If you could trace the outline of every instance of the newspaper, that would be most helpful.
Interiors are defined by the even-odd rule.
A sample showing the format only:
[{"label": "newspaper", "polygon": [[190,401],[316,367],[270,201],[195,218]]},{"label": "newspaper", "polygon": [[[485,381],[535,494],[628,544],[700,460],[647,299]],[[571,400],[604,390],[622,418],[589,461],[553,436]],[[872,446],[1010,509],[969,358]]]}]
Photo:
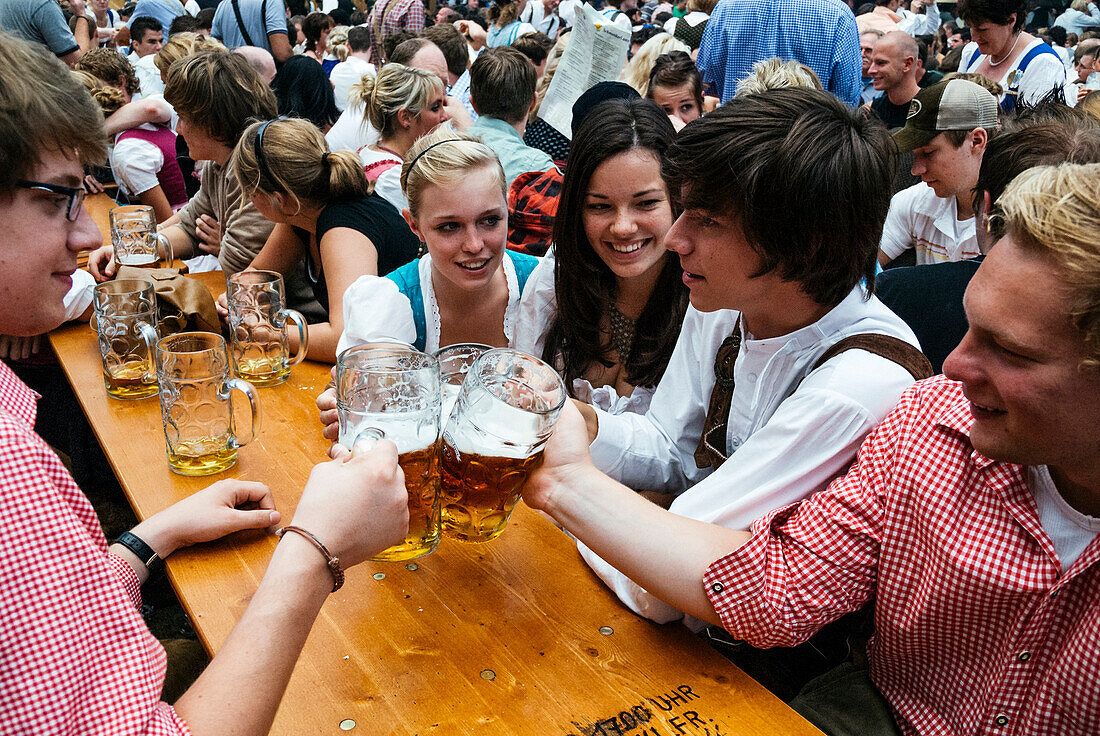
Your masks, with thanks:
[{"label": "newspaper", "polygon": [[585,4],[577,7],[572,30],[564,53],[538,112],[538,116],[566,137],[571,139],[572,106],[585,91],[601,82],[618,80],[626,61],[631,37],[631,32],[610,22],[589,5]]}]

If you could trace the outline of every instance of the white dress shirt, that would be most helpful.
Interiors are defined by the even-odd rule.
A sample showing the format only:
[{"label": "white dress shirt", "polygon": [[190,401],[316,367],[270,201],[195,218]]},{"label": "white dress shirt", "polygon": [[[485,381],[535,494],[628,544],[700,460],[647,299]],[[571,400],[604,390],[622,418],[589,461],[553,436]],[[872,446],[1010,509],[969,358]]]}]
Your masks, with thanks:
[{"label": "white dress shirt", "polygon": [[352,86],[358,83],[364,74],[375,75],[375,68],[373,64],[353,55],[349,55],[346,60],[334,66],[329,77],[334,89],[336,107],[343,112],[347,106],[349,93]]},{"label": "white dress shirt", "polygon": [[[735,383],[726,436],[727,461],[717,470],[697,468],[694,458],[715,381],[714,362],[718,349],[737,324],[738,313],[727,309],[705,314],[690,307],[668,367],[645,415],[598,413],[599,432],[590,449],[596,467],[633,488],[680,492],[669,509],[675,514],[735,529],[747,529],[751,522],[774,509],[802,499],[819,490],[849,467],[862,440],[887,414],[914,379],[902,366],[862,350],[847,350],[811,373],[811,368],[824,351],[844,337],[876,332],[919,344],[907,325],[876,298],[864,299],[865,291],[859,286],[818,322],[779,338],[757,339],[746,332],[734,367]],[[655,598],[579,543],[582,557],[629,608],[661,623],[680,619],[684,614]]]}]

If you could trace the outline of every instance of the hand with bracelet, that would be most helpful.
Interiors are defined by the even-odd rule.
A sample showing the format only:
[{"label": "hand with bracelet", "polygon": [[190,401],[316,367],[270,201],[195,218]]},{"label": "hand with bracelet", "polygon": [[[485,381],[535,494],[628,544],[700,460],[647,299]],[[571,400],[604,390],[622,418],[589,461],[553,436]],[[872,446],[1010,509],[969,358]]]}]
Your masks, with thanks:
[{"label": "hand with bracelet", "polygon": [[[268,731],[293,668],[320,609],[344,571],[403,539],[408,527],[408,498],[394,443],[382,441],[368,453],[315,465],[299,500],[291,525],[298,531],[282,534],[268,567],[244,614],[201,676],[173,706],[195,735],[225,733],[260,734]],[[259,483],[223,480],[150,517],[132,530],[151,550],[132,540],[111,549],[131,563],[145,579],[143,559],[152,553],[165,557],[181,547],[218,538],[234,531],[269,527],[282,521],[267,487]],[[242,681],[250,683],[247,705],[222,695],[236,691]]]}]

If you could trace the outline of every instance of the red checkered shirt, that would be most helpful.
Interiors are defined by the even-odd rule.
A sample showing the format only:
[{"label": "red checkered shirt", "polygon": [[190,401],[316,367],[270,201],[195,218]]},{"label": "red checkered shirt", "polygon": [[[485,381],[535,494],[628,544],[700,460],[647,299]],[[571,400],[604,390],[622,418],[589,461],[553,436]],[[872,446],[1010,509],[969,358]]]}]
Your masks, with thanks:
[{"label": "red checkered shirt", "polygon": [[0,565],[0,731],[6,734],[190,734],[185,722],[159,697],[167,666],[164,650],[148,630],[140,614],[141,599],[138,579],[129,564],[110,553],[93,509],[58,458],[33,431],[37,396],[0,362]]},{"label": "red checkered shirt", "polygon": [[[425,26],[425,9],[422,0],[378,0],[374,7],[370,21],[371,33],[372,59],[377,66],[382,58],[382,40],[398,30],[404,30],[415,32],[423,30]],[[379,13],[382,13],[381,20],[381,35],[377,33]]]},{"label": "red checkered shirt", "polygon": [[777,510],[754,524],[750,542],[712,564],[702,579],[706,592],[728,631],[758,647],[789,646],[802,641],[827,622],[860,608],[874,596],[876,633],[869,646],[870,676],[892,707],[903,734],[1096,736],[1100,731],[1100,541],[1094,540],[1064,575],[1050,539],[1044,531],[1022,466],[992,461],[973,450],[968,435],[973,420],[959,384],[939,376],[913,385],[885,421],[867,438],[850,473],[806,501]]}]

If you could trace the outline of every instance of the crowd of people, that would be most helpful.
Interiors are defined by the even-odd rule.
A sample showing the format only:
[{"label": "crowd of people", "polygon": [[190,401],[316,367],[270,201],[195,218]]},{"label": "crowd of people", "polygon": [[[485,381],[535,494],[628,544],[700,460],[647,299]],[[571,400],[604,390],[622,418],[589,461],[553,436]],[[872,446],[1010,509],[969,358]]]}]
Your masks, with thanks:
[{"label": "crowd of people", "polygon": [[[226,479],[143,521],[110,545],[77,481],[36,433],[36,395],[18,376],[45,357],[44,334],[68,320],[87,319],[92,287],[117,275],[114,254],[81,205],[90,192],[149,206],[173,253],[193,271],[275,270],[285,277],[289,305],[308,318],[308,358],[326,363],[360,343],[395,340],[429,353],[459,342],[514,348],[541,358],[560,373],[571,397],[522,497],[576,539],[580,556],[628,608],[649,619],[724,634],[735,663],[749,651],[765,685],[784,667],[778,654],[832,635],[850,646],[773,689],[826,734],[1097,734],[1100,721],[1100,430],[1100,9],[1090,2],[879,0],[862,5],[836,0],[610,0],[582,11],[580,0],[506,0],[439,3],[433,18],[420,0],[136,0],[3,0],[0,7],[0,338],[0,511],[8,538],[0,553],[0,724],[16,733],[265,733],[332,579],[325,561],[300,534],[283,535],[240,623],[199,677],[173,705],[161,701],[166,655],[141,619],[141,589],[155,558],[244,529],[274,528],[283,519],[263,484]],[[312,533],[347,568],[400,540],[409,518],[395,447],[386,441],[354,459],[337,443],[304,488],[291,523]],[[632,34],[623,74],[580,93],[564,129],[539,114],[580,12]],[[336,393],[316,397],[321,434],[337,439]],[[76,270],[77,252],[90,251],[87,271]]]}]

